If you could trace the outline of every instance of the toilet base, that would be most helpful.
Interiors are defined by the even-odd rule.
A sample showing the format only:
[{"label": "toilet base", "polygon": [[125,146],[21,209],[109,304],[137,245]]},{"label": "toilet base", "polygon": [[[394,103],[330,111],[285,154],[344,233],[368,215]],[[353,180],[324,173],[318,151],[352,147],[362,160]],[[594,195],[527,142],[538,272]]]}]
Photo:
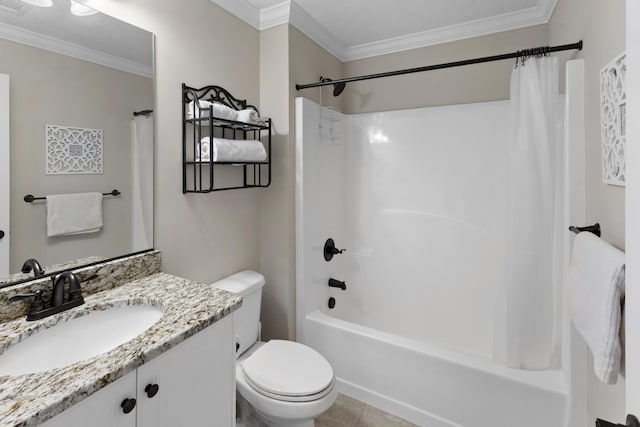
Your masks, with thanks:
[{"label": "toilet base", "polygon": [[258,412],[238,393],[236,396],[240,415],[237,420],[236,427],[314,427],[315,423],[314,419],[296,420],[290,420],[278,422],[268,419]]}]

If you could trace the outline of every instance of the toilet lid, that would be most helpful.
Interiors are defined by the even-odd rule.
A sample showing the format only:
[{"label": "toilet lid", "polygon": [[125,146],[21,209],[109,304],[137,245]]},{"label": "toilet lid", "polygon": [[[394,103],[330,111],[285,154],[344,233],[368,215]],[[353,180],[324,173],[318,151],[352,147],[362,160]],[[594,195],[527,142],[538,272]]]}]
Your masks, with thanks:
[{"label": "toilet lid", "polygon": [[257,350],[246,359],[242,361],[242,367],[245,378],[253,387],[262,390],[271,395],[296,397],[314,395],[322,392],[332,384],[334,378],[333,371],[329,363],[316,351],[302,344],[290,341],[271,340]]}]

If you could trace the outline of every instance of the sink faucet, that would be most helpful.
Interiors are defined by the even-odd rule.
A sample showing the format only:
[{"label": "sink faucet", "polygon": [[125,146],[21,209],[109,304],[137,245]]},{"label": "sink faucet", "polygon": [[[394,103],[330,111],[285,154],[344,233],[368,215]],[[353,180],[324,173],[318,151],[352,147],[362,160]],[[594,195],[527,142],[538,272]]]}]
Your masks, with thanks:
[{"label": "sink faucet", "polygon": [[[48,308],[43,300],[42,295],[42,291],[38,290],[32,293],[14,295],[8,300],[11,302],[33,298],[26,320],[30,321],[37,320],[50,316],[80,305],[84,304],[84,300],[82,294],[80,285],[81,281],[72,271],[65,271],[56,277],[52,277],[53,291]],[[67,301],[64,298],[64,286],[65,282],[69,282],[69,289]],[[97,276],[92,276],[84,280],[91,280]]]},{"label": "sink faucet", "polygon": [[80,286],[80,281],[74,273],[70,271],[65,271],[59,275],[54,281],[52,278],[53,284],[53,294],[52,292],[50,307],[56,307],[62,305],[64,302],[64,286],[65,282],[69,282],[69,293],[68,302],[77,301],[81,301],[80,304],[84,302]]},{"label": "sink faucet", "polygon": [[33,271],[35,279],[36,278],[37,278],[44,275],[44,271],[39,263],[36,259],[32,258],[26,260],[23,265],[21,269],[22,273],[28,273],[32,271]]}]

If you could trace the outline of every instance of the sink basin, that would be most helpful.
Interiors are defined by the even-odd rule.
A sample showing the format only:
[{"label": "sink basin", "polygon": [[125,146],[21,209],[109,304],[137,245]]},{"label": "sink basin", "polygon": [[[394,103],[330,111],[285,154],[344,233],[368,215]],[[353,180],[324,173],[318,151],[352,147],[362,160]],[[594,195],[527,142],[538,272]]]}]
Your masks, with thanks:
[{"label": "sink basin", "polygon": [[0,356],[0,375],[19,375],[46,371],[67,366],[93,357],[109,351],[131,340],[146,330],[158,321],[163,313],[161,309],[152,305],[140,304],[128,306],[114,307],[103,310],[92,310],[87,314],[39,331],[11,347]]}]

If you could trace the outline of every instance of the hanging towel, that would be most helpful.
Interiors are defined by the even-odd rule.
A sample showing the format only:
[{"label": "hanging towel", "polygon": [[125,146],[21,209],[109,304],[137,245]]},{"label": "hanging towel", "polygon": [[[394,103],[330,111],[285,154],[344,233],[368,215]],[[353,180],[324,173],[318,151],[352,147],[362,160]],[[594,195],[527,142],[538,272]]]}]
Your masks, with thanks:
[{"label": "hanging towel", "polygon": [[[267,160],[267,154],[263,144],[257,140],[235,140],[220,138],[213,138],[213,145],[212,150],[209,146],[209,137],[201,138],[200,147],[207,146],[207,151],[213,153],[213,162],[261,162]],[[203,152],[203,161],[205,160]]]},{"label": "hanging towel", "polygon": [[625,291],[625,254],[589,232],[580,232],[575,239],[568,281],[570,317],[576,328],[585,340],[591,350],[594,360],[594,370],[597,377],[606,384],[615,384],[619,373],[622,352],[619,337],[622,318],[622,308]]},{"label": "hanging towel", "polygon": [[81,193],[50,195],[46,196],[47,222],[47,237],[57,236],[90,233],[99,231],[103,224],[102,207],[102,193]]}]

